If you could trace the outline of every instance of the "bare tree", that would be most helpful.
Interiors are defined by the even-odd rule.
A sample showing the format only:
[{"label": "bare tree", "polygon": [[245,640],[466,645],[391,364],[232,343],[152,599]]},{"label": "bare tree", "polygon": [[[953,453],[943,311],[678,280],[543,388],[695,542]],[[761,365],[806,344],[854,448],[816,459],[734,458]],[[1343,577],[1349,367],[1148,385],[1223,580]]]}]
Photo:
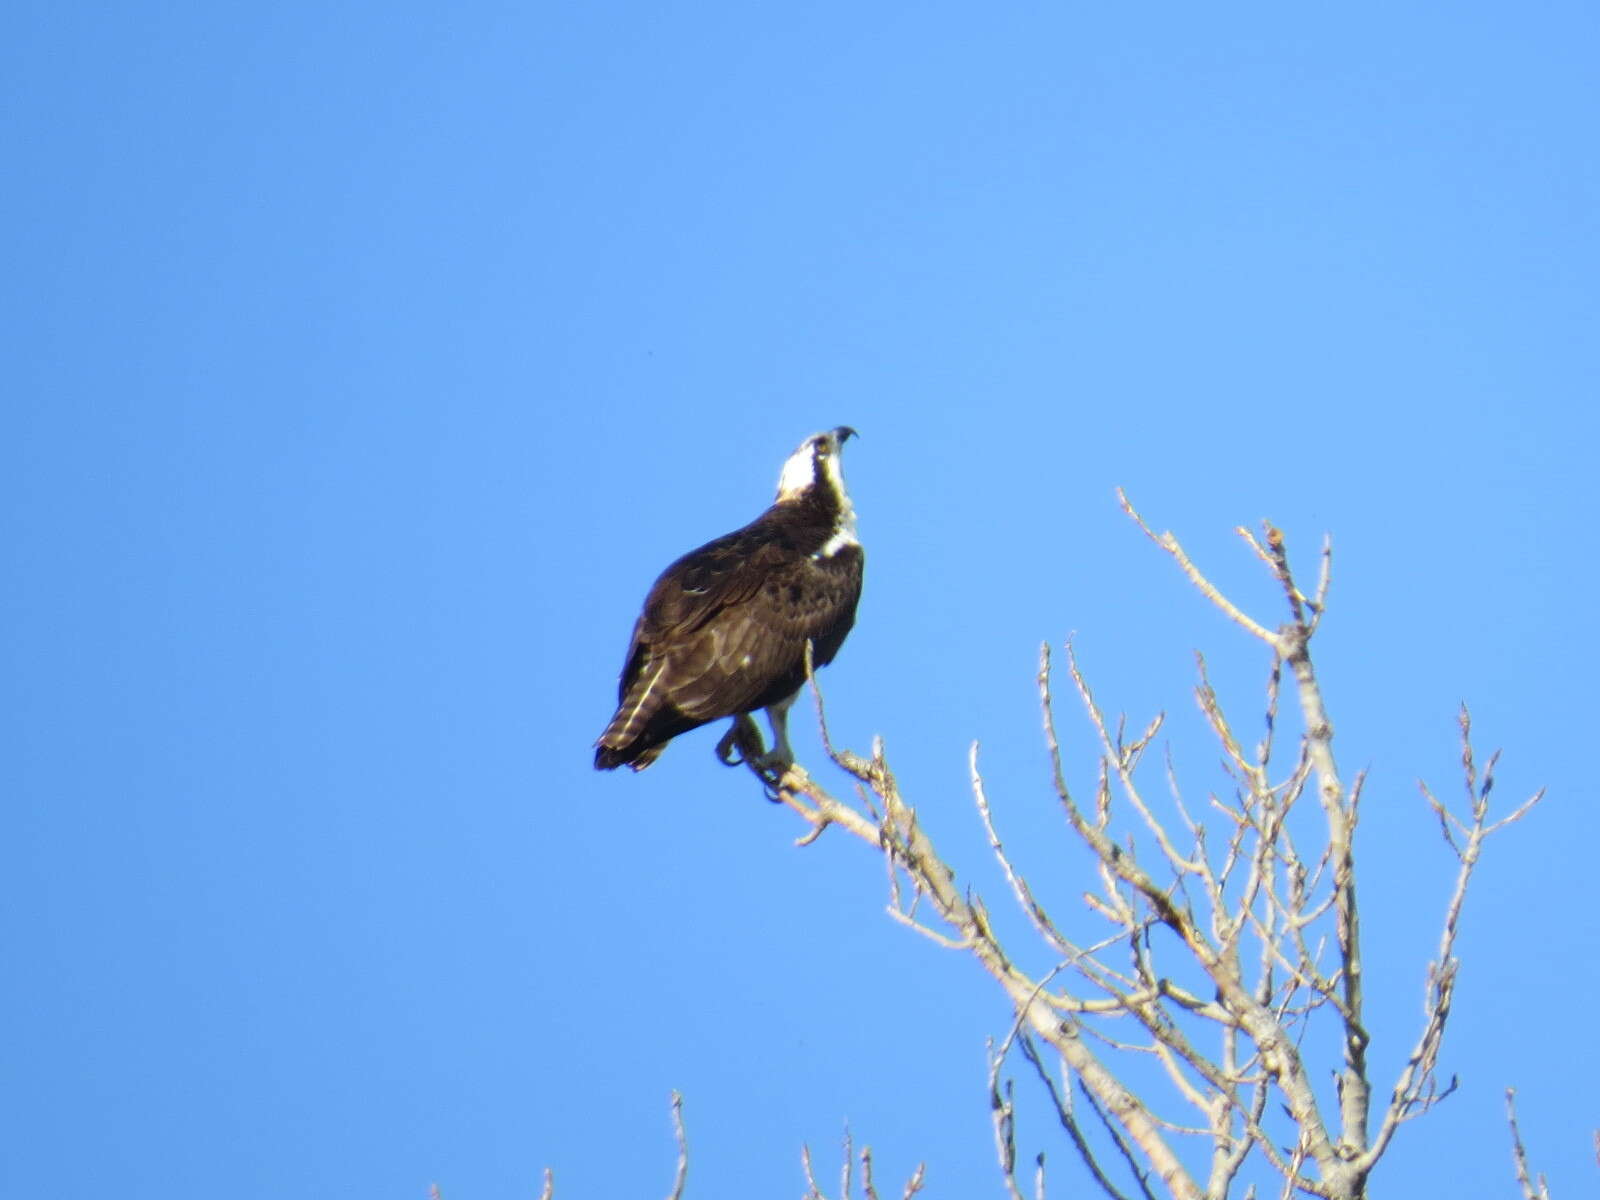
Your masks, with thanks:
[{"label": "bare tree", "polygon": [[[1164,723],[1159,715],[1135,735],[1102,711],[1069,643],[1066,671],[1099,745],[1098,762],[1071,783],[1057,736],[1052,653],[1042,649],[1037,680],[1055,792],[1065,824],[1089,852],[1097,885],[1082,897],[1098,928],[1089,936],[1052,916],[1008,851],[990,807],[974,743],[970,786],[989,846],[1037,942],[1024,948],[1004,945],[980,896],[961,887],[897,783],[879,739],[868,758],[832,746],[818,693],[818,716],[827,753],[858,783],[853,801],[835,797],[799,766],[768,791],[808,824],[801,846],[835,826],[880,851],[888,865],[890,915],[943,946],[972,955],[1009,997],[1016,1019],[1005,1039],[991,1048],[989,1082],[997,1156],[1009,1196],[1045,1195],[1042,1155],[1029,1182],[1018,1179],[1014,1087],[1001,1076],[1014,1050],[1037,1076],[1050,1113],[1101,1192],[1113,1198],[1206,1200],[1271,1191],[1346,1200],[1365,1198],[1368,1178],[1402,1125],[1426,1112],[1456,1086],[1438,1070],[1460,965],[1454,951],[1464,900],[1488,836],[1525,815],[1543,793],[1493,821],[1488,808],[1498,754],[1479,767],[1466,708],[1459,714],[1464,797],[1452,806],[1422,787],[1458,869],[1442,917],[1436,956],[1426,969],[1424,1013],[1408,1058],[1391,1084],[1376,1094],[1369,1066],[1355,839],[1364,779],[1341,776],[1311,647],[1325,612],[1332,552],[1325,543],[1316,585],[1308,594],[1297,581],[1280,531],[1238,532],[1281,590],[1288,618],[1273,628],[1254,619],[1209,581],[1170,533],[1155,533],[1123,498],[1123,508],[1210,602],[1269,651],[1261,737],[1247,742],[1217,696],[1201,658],[1196,696],[1230,778],[1230,793],[1187,800],[1169,764],[1165,789],[1150,787],[1149,752]],[[1299,715],[1298,737],[1279,737],[1281,695]],[[1042,945],[1055,967],[1031,973],[1018,964]],[[1165,1082],[1152,1084],[1149,1063]]]}]

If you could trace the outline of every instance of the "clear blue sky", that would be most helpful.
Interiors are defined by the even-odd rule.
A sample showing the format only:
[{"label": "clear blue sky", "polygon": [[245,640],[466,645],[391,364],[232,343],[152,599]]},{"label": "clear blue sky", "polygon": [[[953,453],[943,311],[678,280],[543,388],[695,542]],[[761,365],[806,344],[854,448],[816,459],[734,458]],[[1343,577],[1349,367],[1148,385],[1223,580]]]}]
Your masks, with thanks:
[{"label": "clear blue sky", "polygon": [[1505,746],[1504,797],[1550,785],[1548,805],[1494,847],[1468,911],[1467,961],[1446,1060],[1462,1091],[1402,1136],[1378,1185],[1385,1195],[1510,1196],[1500,1089],[1516,1084],[1535,1158],[1567,1197],[1593,1192],[1595,963],[1594,609],[1598,18],[1591,3],[1129,6],[468,4],[16,5],[0,48],[3,406],[0,709],[5,725],[0,1191],[70,1200],[307,1197],[528,1197],[549,1164],[565,1197],[661,1195],[672,1177],[668,1090],[685,1092],[696,1197],[798,1195],[802,1140],[827,1164],[845,1119],[897,1182],[926,1157],[929,1196],[998,1195],[983,1084],[983,1037],[1004,1032],[1010,1012],[979,970],[887,920],[881,867],[839,836],[796,851],[796,822],[711,760],[712,733],[687,738],[644,775],[597,775],[589,765],[639,599],[669,558],[755,515],[801,436],[843,422],[862,431],[846,456],[869,562],[859,627],[826,678],[837,738],[860,748],[882,733],[910,798],[967,877],[1003,909],[964,782],[968,741],[982,738],[997,812],[1065,903],[1087,884],[1050,799],[1031,683],[1038,643],[1072,634],[1108,708],[1173,713],[1174,755],[1199,794],[1218,783],[1189,698],[1194,648],[1208,653],[1229,696],[1251,712],[1264,662],[1116,512],[1117,484],[1269,620],[1275,597],[1229,529],[1270,516],[1308,566],[1325,530],[1339,552],[1322,662],[1344,767],[1372,772],[1361,841],[1379,1094],[1412,1041],[1448,867],[1414,781],[1455,789],[1455,705],[1471,702],[1485,746]]}]

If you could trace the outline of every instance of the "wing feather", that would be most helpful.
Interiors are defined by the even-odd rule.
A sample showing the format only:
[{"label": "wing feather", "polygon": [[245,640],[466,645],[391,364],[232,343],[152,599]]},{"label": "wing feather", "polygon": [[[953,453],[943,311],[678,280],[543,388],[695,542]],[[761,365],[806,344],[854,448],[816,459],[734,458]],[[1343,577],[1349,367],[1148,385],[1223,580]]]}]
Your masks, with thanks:
[{"label": "wing feather", "polygon": [[795,690],[804,681],[804,648],[808,639],[814,642],[819,666],[830,661],[853,623],[860,582],[859,555],[853,570],[825,569],[809,558],[787,561],[779,569],[767,571],[756,586],[726,592],[740,597],[712,613],[701,614],[699,629],[674,656],[669,700],[681,711],[705,722],[770,704]]}]

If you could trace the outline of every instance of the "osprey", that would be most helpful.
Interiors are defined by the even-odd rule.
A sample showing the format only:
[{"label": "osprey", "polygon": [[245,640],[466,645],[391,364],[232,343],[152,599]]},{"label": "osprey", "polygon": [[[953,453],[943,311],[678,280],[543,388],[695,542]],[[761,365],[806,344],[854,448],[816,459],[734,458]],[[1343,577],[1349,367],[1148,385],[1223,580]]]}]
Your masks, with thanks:
[{"label": "osprey", "polygon": [[633,631],[619,683],[617,711],[596,744],[595,768],[609,770],[625,764],[638,772],[652,763],[675,736],[727,716],[735,722],[716,749],[721,760],[734,765],[733,748],[746,752],[761,740],[748,714],[765,708],[775,741],[772,751],[753,760],[765,772],[780,770],[794,761],[786,730],[786,713],[806,679],[805,652],[810,641],[816,667],[831,663],[852,626],[861,590],[864,558],[840,466],[840,447],[856,431],[845,425],[807,438],[782,466],[775,503],[751,523],[689,552],[666,568],[650,590]]}]

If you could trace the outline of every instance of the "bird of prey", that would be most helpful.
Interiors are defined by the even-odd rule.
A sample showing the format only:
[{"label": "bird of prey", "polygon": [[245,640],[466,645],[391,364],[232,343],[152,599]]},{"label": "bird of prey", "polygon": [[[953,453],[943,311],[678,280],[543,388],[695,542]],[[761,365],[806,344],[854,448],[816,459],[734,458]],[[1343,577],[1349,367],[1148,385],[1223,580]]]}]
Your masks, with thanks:
[{"label": "bird of prey", "polygon": [[[633,630],[619,682],[617,711],[596,743],[595,768],[644,770],[675,736],[729,716],[735,722],[716,749],[720,758],[732,766],[734,749],[772,778],[794,761],[786,730],[786,713],[806,679],[805,656],[809,640],[816,667],[831,663],[853,624],[862,585],[864,557],[840,465],[841,446],[856,431],[844,425],[807,438],[783,464],[774,503],[753,521],[688,553],[669,565],[652,586]],[[775,740],[772,750],[763,754],[759,734],[748,714],[764,708]]]}]

